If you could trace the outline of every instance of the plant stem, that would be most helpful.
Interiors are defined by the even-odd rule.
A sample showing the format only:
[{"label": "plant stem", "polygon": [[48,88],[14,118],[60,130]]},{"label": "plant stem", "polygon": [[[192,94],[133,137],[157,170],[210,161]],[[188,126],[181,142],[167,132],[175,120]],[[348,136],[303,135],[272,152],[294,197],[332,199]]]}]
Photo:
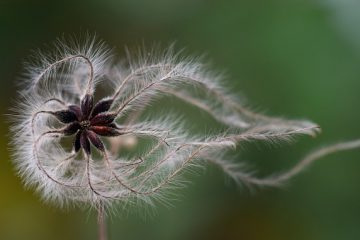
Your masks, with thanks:
[{"label": "plant stem", "polygon": [[102,204],[101,203],[98,209],[98,216],[97,220],[98,224],[98,239],[101,240],[107,240],[106,220],[105,218],[104,209],[104,205]]}]

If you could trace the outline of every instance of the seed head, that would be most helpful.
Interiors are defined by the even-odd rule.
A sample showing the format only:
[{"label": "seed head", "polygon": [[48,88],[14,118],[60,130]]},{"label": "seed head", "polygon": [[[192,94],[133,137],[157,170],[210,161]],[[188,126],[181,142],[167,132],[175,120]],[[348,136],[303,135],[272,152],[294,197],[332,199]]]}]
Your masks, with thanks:
[{"label": "seed head", "polygon": [[[238,164],[226,158],[225,152],[245,142],[256,140],[270,142],[288,141],[301,134],[314,136],[319,130],[316,124],[303,120],[287,120],[265,116],[247,109],[238,98],[223,87],[224,83],[221,76],[212,73],[196,59],[180,57],[171,47],[165,51],[141,51],[135,55],[129,54],[125,64],[114,64],[110,57],[110,51],[93,39],[81,44],[60,42],[55,46],[56,52],[52,54],[40,54],[35,64],[29,66],[24,87],[21,91],[18,103],[14,109],[12,132],[15,164],[25,183],[35,187],[44,199],[63,205],[72,203],[96,206],[101,203],[107,206],[117,202],[130,203],[149,202],[155,199],[163,200],[164,194],[169,190],[183,185],[180,175],[187,169],[209,163],[218,165],[238,182],[243,184],[275,186],[281,184],[284,179],[273,179],[269,181],[261,181],[247,172]],[[193,135],[184,128],[182,122],[186,120],[171,116],[166,108],[166,114],[145,117],[146,111],[154,105],[154,100],[166,97],[173,97],[198,109],[223,125],[226,130],[210,134]],[[146,139],[146,147],[132,155],[126,154],[120,142],[126,142],[127,137],[135,145],[142,139]]]}]

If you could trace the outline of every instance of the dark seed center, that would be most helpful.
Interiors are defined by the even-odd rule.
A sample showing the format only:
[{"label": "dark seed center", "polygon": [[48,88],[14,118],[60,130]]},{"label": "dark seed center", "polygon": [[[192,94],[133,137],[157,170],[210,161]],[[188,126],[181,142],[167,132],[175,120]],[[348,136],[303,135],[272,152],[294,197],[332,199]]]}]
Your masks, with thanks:
[{"label": "dark seed center", "polygon": [[87,129],[91,126],[90,121],[86,120],[81,122],[80,121],[80,125],[81,129]]}]

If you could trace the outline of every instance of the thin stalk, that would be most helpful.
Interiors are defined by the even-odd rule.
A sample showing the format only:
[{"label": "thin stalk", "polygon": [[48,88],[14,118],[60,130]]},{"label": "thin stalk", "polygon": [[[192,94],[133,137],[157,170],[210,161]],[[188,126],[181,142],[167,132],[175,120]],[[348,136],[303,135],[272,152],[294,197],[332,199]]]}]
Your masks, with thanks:
[{"label": "thin stalk", "polygon": [[102,204],[101,203],[98,209],[98,216],[97,220],[98,226],[98,239],[101,240],[107,240],[107,231],[105,215],[104,210],[104,205]]}]

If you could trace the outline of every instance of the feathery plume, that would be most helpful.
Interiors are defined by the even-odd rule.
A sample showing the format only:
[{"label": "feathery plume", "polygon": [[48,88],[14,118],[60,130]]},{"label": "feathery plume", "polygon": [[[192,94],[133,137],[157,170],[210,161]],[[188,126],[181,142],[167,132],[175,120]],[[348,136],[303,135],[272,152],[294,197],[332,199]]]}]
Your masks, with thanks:
[{"label": "feathery plume", "polygon": [[[308,165],[314,158],[307,159],[285,174],[267,179],[259,180],[240,166],[224,157],[226,150],[235,148],[244,142],[263,141],[271,144],[292,141],[296,136],[303,135],[315,136],[319,131],[319,126],[307,120],[289,120],[262,115],[246,108],[238,98],[224,87],[222,76],[209,71],[198,59],[183,57],[171,47],[164,51],[154,50],[149,52],[141,50],[136,54],[128,53],[128,60],[116,65],[111,59],[111,51],[93,38],[83,43],[73,41],[69,44],[59,41],[54,47],[55,51],[51,54],[40,53],[36,62],[27,68],[25,87],[20,93],[20,99],[14,110],[14,122],[12,127],[14,159],[18,171],[27,186],[35,186],[43,199],[64,206],[75,204],[97,207],[103,211],[114,203],[152,203],[153,199],[164,201],[165,191],[184,186],[184,182],[180,177],[185,170],[208,163],[213,163],[219,166],[238,183],[263,186],[276,186],[289,179]],[[183,123],[187,119],[181,119],[168,113],[156,116],[146,113],[154,104],[157,99],[171,96],[197,108],[224,126],[225,130],[211,134],[195,135],[187,131]],[[124,148],[126,139],[130,139],[131,146],[146,144],[135,154],[125,154]],[[104,92],[97,91],[97,87],[107,82]]]}]

